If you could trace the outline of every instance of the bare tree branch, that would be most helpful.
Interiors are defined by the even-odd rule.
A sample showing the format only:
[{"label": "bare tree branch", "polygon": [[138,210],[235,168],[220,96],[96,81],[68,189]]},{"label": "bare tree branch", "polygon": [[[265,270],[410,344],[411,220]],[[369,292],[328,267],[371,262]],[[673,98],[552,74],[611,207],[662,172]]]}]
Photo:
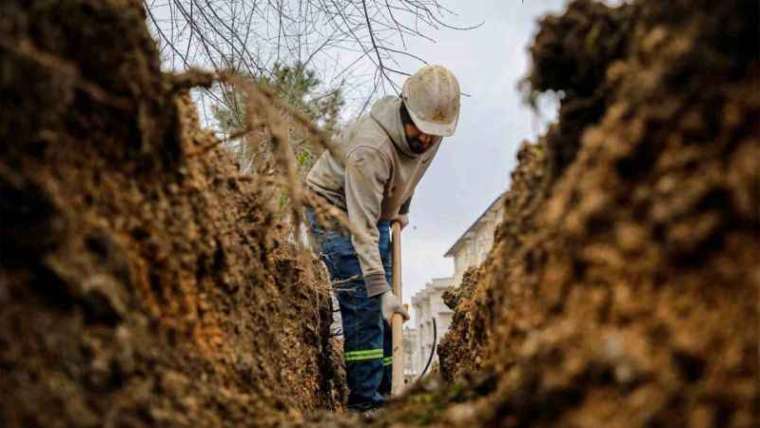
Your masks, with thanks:
[{"label": "bare tree branch", "polygon": [[409,50],[408,40],[416,38],[434,42],[433,33],[439,29],[468,30],[478,26],[457,26],[450,22],[456,15],[439,0],[143,0],[151,28],[159,42],[161,52],[166,54],[166,65],[177,72],[192,67],[210,68],[214,70],[237,70],[256,78],[271,76],[276,64],[306,64],[319,72],[323,82],[344,81],[343,76],[351,76],[350,83],[361,99],[360,105],[366,105],[369,99],[379,92],[398,91],[398,76],[409,75],[420,64],[426,63],[425,59]]}]

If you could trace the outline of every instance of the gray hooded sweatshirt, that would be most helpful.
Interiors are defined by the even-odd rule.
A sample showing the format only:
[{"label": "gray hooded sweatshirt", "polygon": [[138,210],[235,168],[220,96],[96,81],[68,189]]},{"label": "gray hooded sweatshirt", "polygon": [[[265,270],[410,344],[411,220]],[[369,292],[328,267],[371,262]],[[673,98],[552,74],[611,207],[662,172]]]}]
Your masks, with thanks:
[{"label": "gray hooded sweatshirt", "polygon": [[388,96],[377,101],[373,106],[370,113],[359,118],[347,126],[337,139],[337,155],[326,150],[307,175],[307,184],[309,188],[327,199],[334,205],[346,211],[353,226],[365,233],[352,235],[352,241],[358,257],[370,298],[389,290],[378,247],[379,234],[377,228],[378,220],[389,220],[400,214],[405,214],[415,188],[440,147],[440,140],[422,154],[416,154],[408,146],[400,114],[401,101],[398,97]]}]

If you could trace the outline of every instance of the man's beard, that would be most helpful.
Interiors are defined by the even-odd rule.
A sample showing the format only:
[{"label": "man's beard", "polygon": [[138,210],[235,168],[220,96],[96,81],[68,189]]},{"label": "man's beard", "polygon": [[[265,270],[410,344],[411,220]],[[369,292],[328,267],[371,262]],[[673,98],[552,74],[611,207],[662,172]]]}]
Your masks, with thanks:
[{"label": "man's beard", "polygon": [[428,150],[433,144],[426,146],[416,138],[410,138],[412,139],[407,139],[407,142],[410,148],[413,152],[417,154],[421,154]]}]

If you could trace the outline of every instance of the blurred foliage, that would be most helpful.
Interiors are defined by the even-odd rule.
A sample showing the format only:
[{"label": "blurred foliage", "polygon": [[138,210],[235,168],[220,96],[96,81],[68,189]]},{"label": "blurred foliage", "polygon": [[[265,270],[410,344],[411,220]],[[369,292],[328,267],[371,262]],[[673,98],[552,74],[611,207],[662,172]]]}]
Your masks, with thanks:
[{"label": "blurred foliage", "polygon": [[[293,65],[276,64],[271,76],[253,78],[257,83],[271,87],[287,105],[311,118],[316,125],[329,135],[333,134],[337,128],[340,110],[345,103],[342,87],[324,89],[314,71],[306,68],[303,64],[297,63]],[[234,152],[243,172],[268,172],[273,166],[271,140],[268,131],[264,125],[261,129],[255,129],[240,138],[230,142],[227,147]],[[246,94],[233,88],[223,92],[223,102],[212,107],[212,112],[222,132],[229,135],[244,129],[246,125]],[[294,124],[289,127],[289,141],[298,163],[299,174],[304,177],[321,153],[323,149],[308,142],[307,131]],[[287,112],[282,112],[287,122],[292,123]],[[255,120],[257,112],[252,112]]]}]

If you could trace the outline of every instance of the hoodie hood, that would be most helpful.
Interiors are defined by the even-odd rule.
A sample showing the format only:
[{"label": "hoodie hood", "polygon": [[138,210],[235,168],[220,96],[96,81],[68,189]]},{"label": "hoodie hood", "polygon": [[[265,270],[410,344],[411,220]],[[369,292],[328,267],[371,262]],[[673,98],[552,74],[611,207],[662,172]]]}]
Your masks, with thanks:
[{"label": "hoodie hood", "polygon": [[406,139],[400,112],[401,102],[400,98],[393,96],[386,96],[375,102],[371,110],[370,115],[384,130],[392,140],[397,149],[407,156],[416,157],[420,155],[411,150]]}]

